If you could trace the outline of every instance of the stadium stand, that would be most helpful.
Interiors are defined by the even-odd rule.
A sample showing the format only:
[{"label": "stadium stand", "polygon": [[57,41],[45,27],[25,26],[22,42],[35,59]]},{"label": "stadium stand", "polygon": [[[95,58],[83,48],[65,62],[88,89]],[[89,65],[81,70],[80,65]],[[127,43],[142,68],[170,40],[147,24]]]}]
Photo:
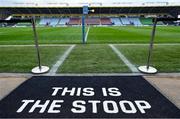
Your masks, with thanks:
[{"label": "stadium stand", "polygon": [[51,18],[44,18],[40,19],[40,20],[39,24],[42,25],[47,25],[48,26],[50,24],[51,20]]},{"label": "stadium stand", "polygon": [[68,18],[61,18],[58,23],[58,25],[67,25],[67,23],[71,20]]},{"label": "stadium stand", "polygon": [[56,26],[58,24],[59,20],[59,18],[44,18],[40,19],[39,25],[40,24],[41,25],[52,26]]},{"label": "stadium stand", "polygon": [[[123,26],[129,25],[140,26],[148,25],[148,26],[153,24],[152,22],[152,18],[146,18],[140,17],[142,18],[136,17],[105,17],[101,18],[96,16],[92,17],[89,17],[85,19],[86,26],[87,25],[105,25]],[[76,25],[81,25],[81,18],[80,16],[78,17],[70,17],[72,18],[66,17],[38,17],[36,18],[36,22],[37,26],[51,26],[55,27],[57,26]],[[15,24],[11,24],[13,23],[6,25],[7,26],[13,26],[17,27],[32,26],[29,24],[21,23]],[[166,21],[164,22],[158,22],[157,25],[178,25],[178,23]],[[17,17],[12,17],[12,19],[15,19],[19,17]],[[1,26],[3,26],[2,23]]]},{"label": "stadium stand", "polygon": [[[153,24],[152,19],[153,18],[140,18],[141,23],[144,25],[152,25]],[[160,22],[157,23],[157,25],[164,25],[164,23],[160,21]]]},{"label": "stadium stand", "polygon": [[100,21],[101,23],[100,18],[87,18],[85,21],[87,25],[100,25]]},{"label": "stadium stand", "polygon": [[111,18],[101,18],[101,25],[112,25],[112,23],[110,19]]},{"label": "stadium stand", "polygon": [[164,21],[162,22],[166,25],[175,25],[177,24],[172,21]]},{"label": "stadium stand", "polygon": [[60,19],[58,18],[52,18],[50,21],[50,26],[56,26],[58,23]]},{"label": "stadium stand", "polygon": [[38,16],[36,19],[36,23],[38,26],[40,22],[40,18]]},{"label": "stadium stand", "polygon": [[131,24],[128,18],[122,17],[124,18],[120,18],[122,22],[123,25],[130,25]]},{"label": "stadium stand", "polygon": [[111,21],[113,25],[118,26],[122,26],[123,25],[121,21],[120,22],[120,18],[114,17],[115,18],[110,18]]},{"label": "stadium stand", "polygon": [[5,20],[9,20],[13,17],[11,16],[10,16],[5,19]]},{"label": "stadium stand", "polygon": [[141,26],[142,25],[139,19],[140,18],[129,18],[127,19],[131,22],[130,23],[136,26]]},{"label": "stadium stand", "polygon": [[152,18],[140,18],[141,23],[144,25],[152,25],[153,23],[152,22]]},{"label": "stadium stand", "polygon": [[71,25],[80,25],[81,23],[81,22],[80,18],[70,18],[69,22],[66,24]]},{"label": "stadium stand", "polygon": [[[137,26],[142,25],[152,25],[152,19],[150,18],[142,18],[136,17],[136,18],[133,16],[142,16],[147,17],[151,16],[155,17],[164,16],[171,16],[176,17],[179,13],[180,9],[179,5],[175,5],[175,4],[171,5],[167,2],[169,4],[157,6],[162,3],[158,2],[156,6],[146,5],[147,4],[152,4],[150,3],[144,3],[140,4],[135,2],[135,4],[139,4],[141,6],[132,6],[129,2],[126,7],[122,7],[120,3],[122,2],[113,3],[113,6],[104,7],[100,7],[92,6],[89,4],[94,11],[93,13],[90,13],[92,18],[86,20],[87,25],[115,25],[119,26],[124,25],[133,25]],[[81,25],[82,6],[81,5],[69,7],[69,4],[63,4],[66,6],[62,7],[45,7],[47,6],[39,7],[32,7],[31,5],[27,8],[23,6],[21,7],[1,7],[0,10],[0,19],[5,19],[9,17],[9,16],[24,17],[28,17],[33,15],[38,17],[39,18],[40,18],[38,26],[48,26],[69,25]],[[158,22],[158,25],[172,25],[175,23],[171,22]],[[103,14],[103,18],[95,18],[100,15],[98,14]],[[77,16],[74,18],[67,18],[71,16]],[[62,18],[55,17],[53,16],[58,16],[59,14]],[[119,7],[114,7],[115,4]],[[112,19],[109,17],[113,15]],[[121,16],[125,16],[121,18],[118,17]],[[100,5],[104,4],[100,2]],[[5,27],[9,25],[10,24],[6,25],[5,26]],[[21,24],[16,24],[19,25],[23,25]],[[107,17],[104,16],[106,15]]]},{"label": "stadium stand", "polygon": [[165,24],[161,21],[160,21],[156,24],[159,25],[163,25]]}]

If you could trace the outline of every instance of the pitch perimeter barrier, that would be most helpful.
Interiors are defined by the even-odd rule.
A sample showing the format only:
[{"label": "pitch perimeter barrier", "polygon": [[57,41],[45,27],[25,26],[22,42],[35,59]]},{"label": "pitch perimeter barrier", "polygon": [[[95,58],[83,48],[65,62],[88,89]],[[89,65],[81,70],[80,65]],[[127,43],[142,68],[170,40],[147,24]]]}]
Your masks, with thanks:
[{"label": "pitch perimeter barrier", "polygon": [[145,66],[140,66],[138,67],[139,71],[141,71],[143,73],[152,74],[157,73],[157,69],[151,66],[150,67],[150,63],[152,58],[152,54],[154,42],[156,30],[157,23],[160,21],[176,21],[180,20],[180,18],[154,18],[152,19],[153,25],[153,29],[152,30],[150,42],[148,54],[147,61],[147,65]]},{"label": "pitch perimeter barrier", "polygon": [[19,19],[5,20],[0,20],[0,23],[31,23],[32,25],[34,35],[34,39],[35,45],[37,56],[38,66],[32,69],[32,73],[39,74],[45,73],[49,71],[49,67],[45,66],[43,66],[41,65],[41,61],[39,47],[38,37],[36,29],[35,18],[35,17],[30,18],[32,19]]}]

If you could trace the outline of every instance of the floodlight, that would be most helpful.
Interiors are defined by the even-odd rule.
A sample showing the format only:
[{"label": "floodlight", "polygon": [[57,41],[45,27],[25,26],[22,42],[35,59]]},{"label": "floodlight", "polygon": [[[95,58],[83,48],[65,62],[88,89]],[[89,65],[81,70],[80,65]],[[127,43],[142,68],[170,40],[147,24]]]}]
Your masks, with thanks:
[{"label": "floodlight", "polygon": [[88,11],[90,11],[90,12],[94,13],[96,11],[93,9]]}]

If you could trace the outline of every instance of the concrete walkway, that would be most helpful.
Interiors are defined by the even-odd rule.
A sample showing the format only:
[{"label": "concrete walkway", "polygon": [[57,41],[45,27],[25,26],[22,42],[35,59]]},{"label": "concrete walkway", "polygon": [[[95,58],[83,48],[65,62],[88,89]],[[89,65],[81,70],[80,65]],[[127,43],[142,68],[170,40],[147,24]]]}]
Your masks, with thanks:
[{"label": "concrete walkway", "polygon": [[0,77],[0,100],[4,98],[6,96],[17,87],[29,78],[25,77]]},{"label": "concrete walkway", "polygon": [[173,77],[157,76],[145,76],[144,78],[150,83],[159,91],[173,103],[180,109],[180,77],[175,76]]}]

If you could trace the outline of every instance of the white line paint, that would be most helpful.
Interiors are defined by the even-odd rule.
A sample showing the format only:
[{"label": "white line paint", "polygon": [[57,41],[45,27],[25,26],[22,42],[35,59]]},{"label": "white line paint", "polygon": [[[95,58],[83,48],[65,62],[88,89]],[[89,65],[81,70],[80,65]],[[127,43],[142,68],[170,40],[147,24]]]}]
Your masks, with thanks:
[{"label": "white line paint", "polygon": [[[34,47],[36,45],[0,45],[0,47]],[[38,45],[44,47],[49,47],[62,46],[71,46],[73,45],[65,44],[49,44],[45,45],[46,44],[42,45]]]},{"label": "white line paint", "polygon": [[118,56],[129,68],[133,73],[135,73],[139,72],[135,66],[121,53],[114,45],[110,44],[109,45],[112,49]]},{"label": "white line paint", "polygon": [[71,51],[72,51],[75,46],[76,45],[71,45],[65,52],[62,56],[61,55],[55,64],[54,64],[48,74],[49,75],[55,75],[58,69],[63,63],[65,60],[69,55]]},{"label": "white line paint", "polygon": [[[154,43],[154,45],[165,46],[167,45],[168,46],[180,45],[180,43]],[[132,44],[126,43],[128,44],[112,44],[115,45],[121,45],[119,46],[123,45],[121,46],[126,45],[124,46],[129,45],[131,46],[132,45],[140,45],[145,46],[150,44],[148,43],[143,43],[145,44],[141,43],[130,43]]]},{"label": "white line paint", "polygon": [[[48,47],[63,46],[71,46],[71,44],[46,44],[48,45],[44,44],[40,44],[42,45],[38,45],[44,47]],[[0,45],[0,47],[34,47],[34,45]],[[126,45],[132,46],[130,45],[140,45],[145,46],[150,44],[145,43],[147,44],[145,44],[139,43],[141,44],[137,43],[131,43],[133,44],[126,43],[128,44],[113,44],[114,46],[118,45],[122,46],[120,45],[125,46],[123,45],[127,46]],[[165,46],[172,46],[177,45],[175,46],[180,45],[180,43],[166,43],[156,44],[158,43],[154,44],[155,45],[157,45],[162,46],[160,45]]]},{"label": "white line paint", "polygon": [[[50,47],[63,46],[71,46],[71,44],[42,44],[38,46],[46,47]],[[34,45],[0,45],[0,47],[34,47]],[[143,46],[150,45],[146,43],[145,44],[141,43],[129,43],[131,44],[127,43],[125,44],[113,44],[114,46],[119,45],[126,45],[124,46],[129,45],[143,45],[141,46],[145,45]],[[162,46],[160,45],[164,46],[168,45],[166,46],[170,45],[169,46],[175,45],[177,45],[175,46],[180,45],[180,43],[167,43],[157,44],[157,43],[153,45]]]},{"label": "white line paint", "polygon": [[85,42],[87,42],[88,35],[89,33],[90,27],[89,25],[85,38]]}]

